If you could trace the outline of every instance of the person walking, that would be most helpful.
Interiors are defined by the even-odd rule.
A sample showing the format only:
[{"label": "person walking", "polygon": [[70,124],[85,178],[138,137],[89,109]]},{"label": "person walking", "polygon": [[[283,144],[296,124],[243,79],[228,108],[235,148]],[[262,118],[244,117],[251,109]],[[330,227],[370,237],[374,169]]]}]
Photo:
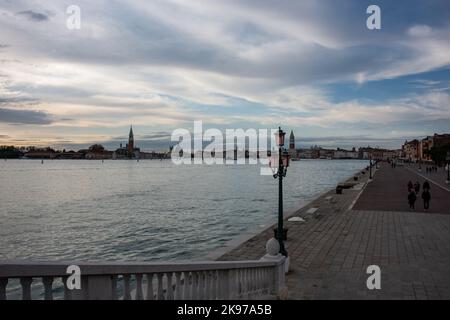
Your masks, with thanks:
[{"label": "person walking", "polygon": [[413,189],[413,184],[411,180],[410,180],[407,185],[408,189],[408,193],[412,191],[411,190]]},{"label": "person walking", "polygon": [[422,188],[425,192],[426,190],[429,191],[430,189],[430,185],[428,181],[425,181],[423,184],[423,188]]},{"label": "person walking", "polygon": [[416,194],[412,188],[408,195],[408,201],[410,209],[411,210],[415,210],[415,202],[417,198]]},{"label": "person walking", "polygon": [[431,195],[429,191],[429,189],[422,191],[422,197],[424,205],[424,209],[427,210],[429,209],[430,199],[431,201]]}]

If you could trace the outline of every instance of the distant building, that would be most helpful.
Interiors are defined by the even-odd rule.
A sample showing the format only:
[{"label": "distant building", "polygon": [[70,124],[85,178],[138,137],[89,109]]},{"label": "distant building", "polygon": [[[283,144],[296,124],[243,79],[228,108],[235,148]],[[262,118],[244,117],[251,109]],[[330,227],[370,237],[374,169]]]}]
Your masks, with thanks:
[{"label": "distant building", "polygon": [[322,159],[332,159],[334,158],[335,150],[331,149],[329,149],[319,148],[319,158]]},{"label": "distant building", "polygon": [[411,161],[416,161],[421,158],[420,157],[420,145],[419,140],[415,139],[410,141],[405,141],[404,145],[402,147],[402,152],[403,158],[404,158]]},{"label": "distant building", "polygon": [[41,148],[34,148],[28,152],[24,154],[25,157],[31,159],[55,159],[57,156],[57,154],[55,150],[51,148],[47,147],[49,148],[39,149]]},{"label": "distant building", "polygon": [[296,154],[298,159],[315,159],[319,158],[319,150],[320,148],[316,146],[313,146],[308,149],[297,149],[296,152],[297,150]]},{"label": "distant building", "polygon": [[317,154],[316,150],[312,149],[298,149],[296,154],[297,158],[302,159],[313,159],[317,158]]},{"label": "distant building", "polygon": [[359,156],[359,154],[354,147],[352,150],[347,150],[339,148],[336,149],[338,150],[334,151],[334,159],[357,159]]},{"label": "distant building", "polygon": [[437,147],[438,148],[450,144],[450,134],[437,134],[435,133],[433,137],[433,146]]},{"label": "distant building", "polygon": [[429,152],[434,145],[434,141],[433,136],[427,136],[427,137],[421,140],[419,146],[419,159],[422,160],[427,161],[431,161],[431,157],[429,154]]},{"label": "distant building", "polygon": [[63,151],[63,152],[58,153],[57,156],[58,159],[69,159],[73,160],[78,159],[85,159],[85,157],[86,153],[72,151],[68,151],[68,152]]},{"label": "distant building", "polygon": [[114,159],[139,159],[141,155],[140,149],[135,147],[134,135],[132,126],[131,125],[130,129],[128,142],[124,148],[121,143],[120,148],[113,152],[112,157]]},{"label": "distant building", "polygon": [[431,161],[430,152],[432,148],[439,148],[450,144],[450,134],[438,134],[436,133],[432,136],[428,136],[423,139],[419,140],[415,139],[410,141],[405,141],[402,147],[402,157],[409,160],[413,161],[422,160],[427,161]]},{"label": "distant building", "polygon": [[361,159],[366,159],[366,160],[370,159],[377,160],[390,160],[392,159],[401,157],[402,151],[400,150],[392,150],[380,148],[375,148],[368,146],[370,147],[363,147],[358,149],[358,158]]}]

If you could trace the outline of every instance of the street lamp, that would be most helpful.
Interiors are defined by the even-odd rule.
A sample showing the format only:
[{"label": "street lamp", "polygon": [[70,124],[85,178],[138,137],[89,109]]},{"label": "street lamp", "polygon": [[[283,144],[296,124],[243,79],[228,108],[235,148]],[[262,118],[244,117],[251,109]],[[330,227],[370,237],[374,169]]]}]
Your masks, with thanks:
[{"label": "street lamp", "polygon": [[278,130],[275,134],[276,143],[279,149],[278,165],[278,169],[274,176],[275,180],[277,177],[279,180],[278,218],[277,239],[279,243],[280,249],[281,254],[287,257],[287,252],[285,249],[283,240],[284,236],[283,219],[283,206],[282,183],[283,177],[286,177],[287,168],[289,165],[290,154],[287,151],[283,149],[285,137],[286,133],[281,130],[280,126]]},{"label": "street lamp", "polygon": [[369,166],[369,180],[372,180],[372,156],[373,155],[369,154],[369,163],[370,161]]}]

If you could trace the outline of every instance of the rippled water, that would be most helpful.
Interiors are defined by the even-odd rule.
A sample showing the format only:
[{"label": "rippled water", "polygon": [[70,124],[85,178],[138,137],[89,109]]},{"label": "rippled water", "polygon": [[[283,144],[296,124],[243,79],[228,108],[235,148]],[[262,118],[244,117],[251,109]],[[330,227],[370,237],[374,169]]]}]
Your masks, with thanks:
[{"label": "rippled water", "polygon": [[[0,161],[0,259],[71,260],[96,261],[142,261],[200,259],[217,247],[247,231],[277,217],[277,182],[270,176],[260,176],[258,166],[241,165],[217,166],[176,166],[169,161],[92,161],[48,160],[44,162],[29,160]],[[285,209],[297,207],[345,179],[368,163],[357,160],[305,160],[291,163],[284,184]]]}]

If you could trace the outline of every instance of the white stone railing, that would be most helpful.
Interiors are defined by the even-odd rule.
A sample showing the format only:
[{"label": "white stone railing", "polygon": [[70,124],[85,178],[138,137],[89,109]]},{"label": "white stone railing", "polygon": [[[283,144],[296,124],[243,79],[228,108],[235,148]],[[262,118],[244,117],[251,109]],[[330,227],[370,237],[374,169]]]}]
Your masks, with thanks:
[{"label": "white stone railing", "polygon": [[[63,299],[77,299],[94,300],[98,299],[151,300],[184,300],[197,299],[202,300],[233,299],[276,298],[285,286],[285,259],[281,258],[276,261],[238,261],[232,262],[224,261],[177,263],[73,263],[13,262],[0,262],[0,300],[11,298],[8,289],[8,282],[19,280],[22,293],[21,299],[30,299],[35,296],[49,300],[54,299],[54,286],[55,280],[63,281],[64,289]],[[68,289],[66,279],[71,275],[66,273],[68,265],[76,265],[80,267],[81,273],[81,289]],[[36,293],[36,286],[31,287],[38,282],[41,286],[41,292]]]}]

